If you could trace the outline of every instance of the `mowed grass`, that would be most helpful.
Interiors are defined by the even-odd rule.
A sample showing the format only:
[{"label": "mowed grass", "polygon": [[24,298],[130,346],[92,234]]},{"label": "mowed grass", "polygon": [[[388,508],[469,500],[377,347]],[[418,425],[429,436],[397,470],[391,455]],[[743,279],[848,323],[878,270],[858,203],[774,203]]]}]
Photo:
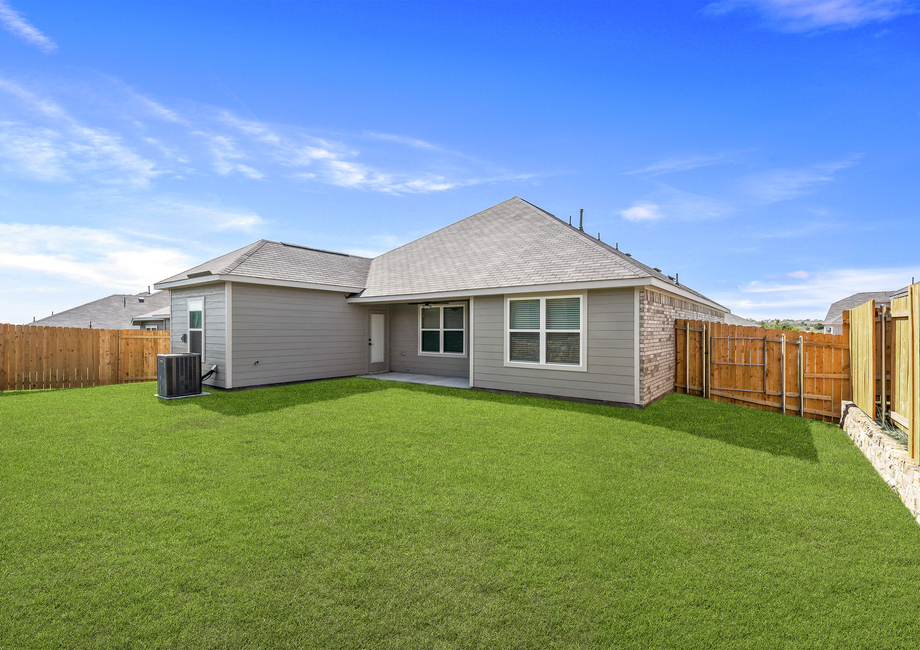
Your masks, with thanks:
[{"label": "mowed grass", "polygon": [[352,378],[162,402],[151,384],[0,394],[0,648],[916,648],[920,635],[920,528],[843,432],[829,425],[674,394],[642,411]]}]

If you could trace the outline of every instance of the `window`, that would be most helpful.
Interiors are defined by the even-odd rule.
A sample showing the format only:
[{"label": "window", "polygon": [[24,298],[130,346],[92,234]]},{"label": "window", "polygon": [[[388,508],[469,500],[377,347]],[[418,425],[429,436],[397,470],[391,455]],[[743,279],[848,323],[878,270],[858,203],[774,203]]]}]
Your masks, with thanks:
[{"label": "window", "polygon": [[584,369],[583,323],[584,319],[584,295],[528,298],[508,298],[506,302],[507,312],[506,365],[532,365],[555,366],[570,369]]},{"label": "window", "polygon": [[465,305],[447,304],[449,305],[420,305],[420,331],[419,354],[448,354],[465,355]]},{"label": "window", "polygon": [[204,298],[193,298],[188,300],[188,353],[200,353],[204,359],[204,312],[203,308],[204,302]]}]

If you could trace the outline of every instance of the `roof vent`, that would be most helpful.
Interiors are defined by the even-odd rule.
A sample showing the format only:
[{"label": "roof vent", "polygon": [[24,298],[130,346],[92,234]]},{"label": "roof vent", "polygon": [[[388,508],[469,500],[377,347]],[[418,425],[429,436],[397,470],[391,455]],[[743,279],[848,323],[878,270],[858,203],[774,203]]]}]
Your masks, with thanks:
[{"label": "roof vent", "polygon": [[654,267],[653,266],[653,270],[660,273],[661,272],[662,272],[660,268]]},{"label": "roof vent", "polygon": [[207,271],[202,271],[193,273],[189,273],[187,277],[190,279],[212,275],[212,272],[209,270],[205,270]]},{"label": "roof vent", "polygon": [[138,298],[139,303],[144,303],[145,301],[145,299],[143,298]]}]

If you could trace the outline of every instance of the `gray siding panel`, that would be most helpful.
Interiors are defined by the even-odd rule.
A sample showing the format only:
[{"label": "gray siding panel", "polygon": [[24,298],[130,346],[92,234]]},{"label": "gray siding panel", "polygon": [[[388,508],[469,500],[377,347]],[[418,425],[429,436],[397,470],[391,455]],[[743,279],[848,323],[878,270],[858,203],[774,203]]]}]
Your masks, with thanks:
[{"label": "gray siding panel", "polygon": [[233,387],[241,387],[365,374],[368,367],[368,312],[366,306],[347,303],[343,293],[234,283],[232,297],[233,337]]},{"label": "gray siding panel", "polygon": [[475,307],[474,322],[475,330],[474,383],[477,388],[481,388],[630,403],[635,403],[635,371],[634,290],[630,288],[595,290],[587,292],[587,372],[565,371],[540,368],[504,367],[504,296],[477,297],[474,302]]},{"label": "gray siding panel", "polygon": [[188,298],[204,297],[205,311],[204,316],[205,344],[202,368],[204,372],[213,365],[218,365],[218,371],[207,380],[205,384],[225,388],[226,346],[226,301],[225,282],[207,285],[170,290],[171,310],[172,317],[170,335],[171,351],[177,353],[188,352],[188,342],[181,342],[181,336],[188,332]]},{"label": "gray siding panel", "polygon": [[[390,337],[389,349],[390,355],[390,369],[395,372],[408,372],[450,377],[469,378],[469,356],[456,356],[442,355],[432,356],[419,354],[419,306],[410,304],[390,305],[389,315],[390,319],[389,331]],[[467,313],[467,334],[468,336],[469,318]]]}]

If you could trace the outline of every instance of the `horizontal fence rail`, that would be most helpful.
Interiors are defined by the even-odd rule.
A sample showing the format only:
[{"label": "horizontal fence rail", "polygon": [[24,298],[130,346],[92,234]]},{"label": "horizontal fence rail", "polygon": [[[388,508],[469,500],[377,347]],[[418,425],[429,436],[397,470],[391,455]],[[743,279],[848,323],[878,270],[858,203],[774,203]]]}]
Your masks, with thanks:
[{"label": "horizontal fence rail", "polygon": [[706,321],[678,319],[675,323],[676,344],[675,389],[679,392],[699,395],[712,399],[824,421],[839,421],[841,401],[850,398],[849,373],[849,346],[846,336],[746,327]]},{"label": "horizontal fence rail", "polygon": [[156,355],[170,352],[169,331],[114,330],[50,327],[0,324],[0,391],[85,387],[154,380],[156,376]]}]

